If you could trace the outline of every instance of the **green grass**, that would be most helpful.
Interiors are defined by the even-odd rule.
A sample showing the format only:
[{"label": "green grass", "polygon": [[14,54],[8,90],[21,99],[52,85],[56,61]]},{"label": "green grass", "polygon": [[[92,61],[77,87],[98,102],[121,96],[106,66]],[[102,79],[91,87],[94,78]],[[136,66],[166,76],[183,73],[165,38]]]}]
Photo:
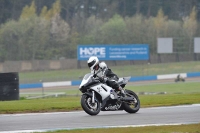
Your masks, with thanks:
[{"label": "green grass", "polygon": [[198,94],[177,94],[161,95],[141,95],[139,96],[141,100],[141,107],[147,107],[164,106],[180,105],[189,104],[200,103],[200,93],[196,93]]},{"label": "green grass", "polygon": [[179,83],[163,84],[156,84],[148,85],[134,86],[128,85],[130,86],[126,86],[126,88],[134,91],[135,92],[166,92],[168,94],[176,94],[193,93],[200,93],[200,82],[181,82]]},{"label": "green grass", "polygon": [[[0,102],[0,114],[9,113],[15,113],[34,112],[50,112],[63,111],[67,111],[82,110],[80,103],[80,97],[63,97],[61,98],[52,98],[40,99],[28,100],[10,101],[6,101]],[[179,94],[159,95],[139,95],[139,96],[141,103],[141,107],[145,107],[162,106],[178,105],[189,104],[200,103],[200,93],[196,93],[198,94]]]},{"label": "green grass", "polygon": [[48,112],[55,111],[53,112],[60,111],[64,111],[81,110],[79,101],[80,97],[66,97],[64,98],[56,98],[40,99],[28,100],[10,101],[6,101],[0,102],[0,114],[9,113],[16,113],[33,112]]},{"label": "green grass", "polygon": [[[149,64],[135,65],[117,66],[113,66],[109,67],[120,77],[129,76],[136,76],[151,75],[166,74],[177,73],[196,72],[200,71],[200,62],[179,62],[177,63],[169,63],[157,64],[153,64],[147,65]],[[87,68],[83,68],[85,69],[72,69],[64,70],[48,71],[28,72],[23,72],[19,73],[20,81],[20,83],[35,83],[40,82],[41,79],[43,82],[54,81],[61,81],[74,80],[78,80],[85,75],[85,74],[90,72],[91,71]]]},{"label": "green grass", "polygon": [[116,133],[200,133],[200,124],[191,124],[187,125],[181,125],[163,126],[156,126],[138,127],[120,128],[115,128],[97,129],[89,129],[71,130],[65,130],[61,131],[47,132],[45,133],[81,133],[79,132],[84,133]]}]

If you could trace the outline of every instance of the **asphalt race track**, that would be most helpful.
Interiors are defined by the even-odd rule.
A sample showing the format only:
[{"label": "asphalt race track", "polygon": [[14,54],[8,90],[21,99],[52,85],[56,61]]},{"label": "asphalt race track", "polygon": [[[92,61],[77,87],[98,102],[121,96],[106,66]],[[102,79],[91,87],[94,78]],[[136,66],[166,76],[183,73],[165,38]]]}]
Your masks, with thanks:
[{"label": "asphalt race track", "polygon": [[167,107],[143,108],[142,108],[135,114],[129,114],[124,111],[118,111],[100,112],[100,114],[96,116],[91,116],[87,115],[84,111],[72,112],[67,112],[45,113],[40,113],[20,114],[0,115],[0,133],[5,133],[9,132],[14,133],[20,132],[47,131],[52,131],[60,129],[66,129],[70,130],[73,129],[96,128],[120,127],[125,127],[130,126],[135,127],[139,126],[158,125],[174,125],[183,124],[200,123],[200,104],[194,104],[192,105],[175,106]]}]

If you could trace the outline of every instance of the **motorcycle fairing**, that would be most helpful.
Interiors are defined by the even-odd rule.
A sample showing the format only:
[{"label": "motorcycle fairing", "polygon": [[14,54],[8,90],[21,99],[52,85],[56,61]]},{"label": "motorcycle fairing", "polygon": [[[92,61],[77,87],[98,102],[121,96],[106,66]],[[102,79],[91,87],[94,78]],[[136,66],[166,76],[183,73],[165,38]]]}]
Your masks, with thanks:
[{"label": "motorcycle fairing", "polygon": [[108,99],[103,107],[102,105],[101,111],[110,111],[123,110],[123,104],[122,101],[119,105],[117,102],[118,101],[109,100]]},{"label": "motorcycle fairing", "polygon": [[112,88],[106,85],[101,83],[101,84],[96,85],[91,87],[90,88],[101,95],[102,99],[102,102],[105,98],[110,97],[110,95]]}]

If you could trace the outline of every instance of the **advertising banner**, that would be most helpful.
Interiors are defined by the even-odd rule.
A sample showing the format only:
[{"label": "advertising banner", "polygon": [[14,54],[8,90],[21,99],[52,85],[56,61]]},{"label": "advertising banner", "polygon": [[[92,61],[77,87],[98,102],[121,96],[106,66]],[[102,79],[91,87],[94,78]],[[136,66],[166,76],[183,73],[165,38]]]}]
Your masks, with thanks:
[{"label": "advertising banner", "polygon": [[131,44],[127,45],[79,45],[77,49],[77,56],[78,60],[88,60],[88,58],[92,56],[96,56],[101,60],[148,60],[149,58],[149,45],[145,44]]}]

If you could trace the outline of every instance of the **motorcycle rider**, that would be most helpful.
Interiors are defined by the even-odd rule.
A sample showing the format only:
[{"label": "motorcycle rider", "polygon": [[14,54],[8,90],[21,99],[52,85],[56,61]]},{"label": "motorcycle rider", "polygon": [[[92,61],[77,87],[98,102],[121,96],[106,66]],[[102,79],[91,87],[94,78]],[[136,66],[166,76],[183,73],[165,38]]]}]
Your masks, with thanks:
[{"label": "motorcycle rider", "polygon": [[107,85],[111,87],[117,91],[120,91],[122,96],[125,96],[125,93],[122,87],[118,85],[117,81],[120,79],[118,77],[115,73],[114,74],[110,68],[108,68],[105,62],[99,62],[99,59],[95,56],[91,56],[88,60],[87,62],[88,66],[90,69],[92,74],[94,74],[94,76],[98,76],[100,78],[101,82],[105,82]]}]

